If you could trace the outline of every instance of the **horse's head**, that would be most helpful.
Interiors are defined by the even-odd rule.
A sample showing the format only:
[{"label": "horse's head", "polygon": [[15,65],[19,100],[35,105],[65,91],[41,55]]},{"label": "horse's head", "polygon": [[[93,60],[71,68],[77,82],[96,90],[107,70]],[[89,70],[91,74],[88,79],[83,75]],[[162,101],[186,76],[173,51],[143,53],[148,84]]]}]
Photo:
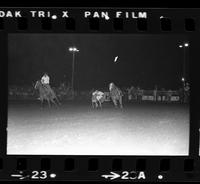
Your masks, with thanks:
[{"label": "horse's head", "polygon": [[34,88],[37,89],[38,89],[41,84],[41,81],[39,80],[37,81],[36,82]]}]

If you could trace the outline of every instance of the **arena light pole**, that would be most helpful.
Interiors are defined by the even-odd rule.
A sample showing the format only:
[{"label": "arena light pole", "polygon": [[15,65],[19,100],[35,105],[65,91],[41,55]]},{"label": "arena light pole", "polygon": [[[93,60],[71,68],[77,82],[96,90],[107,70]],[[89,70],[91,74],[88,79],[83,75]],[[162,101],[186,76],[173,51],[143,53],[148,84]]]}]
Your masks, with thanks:
[{"label": "arena light pole", "polygon": [[74,71],[75,57],[75,53],[79,52],[79,50],[75,47],[69,47],[69,52],[72,52],[72,57],[73,55],[72,62],[72,71],[71,82],[71,86],[73,93],[73,98],[74,96]]},{"label": "arena light pole", "polygon": [[182,48],[183,50],[183,77],[182,75],[183,88],[185,86],[186,76],[186,50],[188,46],[189,48],[189,44],[190,43],[186,42],[184,43],[180,45],[179,44],[179,48]]}]

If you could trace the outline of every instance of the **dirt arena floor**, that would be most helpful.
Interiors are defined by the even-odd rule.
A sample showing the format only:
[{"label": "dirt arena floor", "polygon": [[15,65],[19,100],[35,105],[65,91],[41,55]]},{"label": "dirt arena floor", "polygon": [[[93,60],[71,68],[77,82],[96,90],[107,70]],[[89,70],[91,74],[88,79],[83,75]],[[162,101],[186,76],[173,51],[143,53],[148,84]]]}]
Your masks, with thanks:
[{"label": "dirt arena floor", "polygon": [[56,107],[48,108],[47,106],[41,109],[39,101],[32,100],[22,101],[9,101],[8,118],[8,139],[7,154],[40,155],[188,155],[189,143],[189,105],[173,104],[137,103],[133,102],[124,104],[124,109],[115,109],[111,102],[105,102],[102,109],[92,109],[90,102],[78,101],[67,101],[57,108]]}]

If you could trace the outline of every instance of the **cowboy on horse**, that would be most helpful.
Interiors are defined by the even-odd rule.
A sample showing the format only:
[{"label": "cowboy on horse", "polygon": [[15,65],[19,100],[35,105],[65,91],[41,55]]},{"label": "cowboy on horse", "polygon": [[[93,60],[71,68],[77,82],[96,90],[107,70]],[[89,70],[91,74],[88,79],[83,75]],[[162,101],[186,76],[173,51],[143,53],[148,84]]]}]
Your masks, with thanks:
[{"label": "cowboy on horse", "polygon": [[50,78],[46,72],[42,77],[41,80],[38,80],[35,85],[35,89],[38,89],[39,91],[40,97],[38,98],[41,102],[42,105],[44,103],[42,102],[46,99],[50,107],[50,102],[51,102],[56,105],[57,105],[55,101],[54,101],[55,99],[60,106],[60,103],[54,92],[51,88],[49,84],[50,82]]},{"label": "cowboy on horse", "polygon": [[52,90],[50,86],[50,78],[47,73],[44,73],[44,74],[41,79],[41,82],[43,86],[48,90],[46,91],[51,91]]}]

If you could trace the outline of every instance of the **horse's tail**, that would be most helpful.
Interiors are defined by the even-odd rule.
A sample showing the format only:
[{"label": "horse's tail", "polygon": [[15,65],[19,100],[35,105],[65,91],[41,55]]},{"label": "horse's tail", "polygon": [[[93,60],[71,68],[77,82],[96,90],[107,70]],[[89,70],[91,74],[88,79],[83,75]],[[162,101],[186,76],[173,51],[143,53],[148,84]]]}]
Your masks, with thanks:
[{"label": "horse's tail", "polygon": [[35,90],[36,88],[37,90],[38,81],[36,81],[35,84],[33,82],[32,84]]}]

